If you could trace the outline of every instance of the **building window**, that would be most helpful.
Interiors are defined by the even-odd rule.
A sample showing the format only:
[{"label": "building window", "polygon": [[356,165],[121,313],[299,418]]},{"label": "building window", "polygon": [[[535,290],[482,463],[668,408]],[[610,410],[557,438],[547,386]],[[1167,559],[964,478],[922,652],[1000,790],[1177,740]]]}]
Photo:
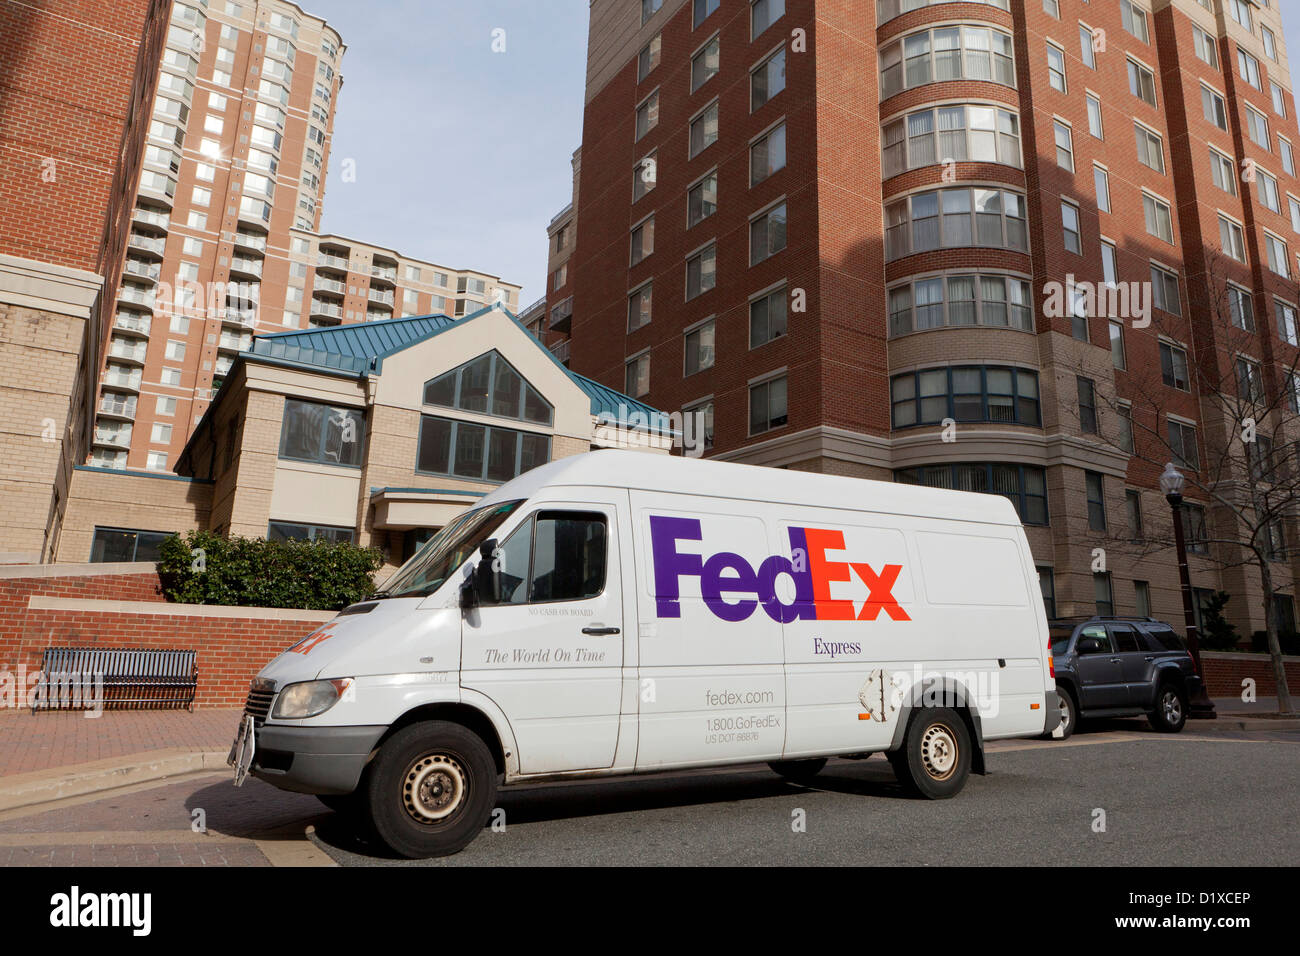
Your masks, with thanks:
[{"label": "building window", "polygon": [[492,351],[427,382],[423,389],[422,404],[524,421],[549,426],[553,419],[553,408],[536,389],[497,352]]},{"label": "building window", "polygon": [[1170,207],[1167,203],[1144,192],[1143,199],[1144,216],[1147,233],[1172,244],[1173,240],[1172,219]]},{"label": "building window", "polygon": [[1083,377],[1076,377],[1080,424],[1081,431],[1086,434],[1098,434],[1098,418],[1097,413],[1094,382],[1090,379]]},{"label": "building window", "polygon": [[650,389],[650,353],[646,352],[628,361],[625,366],[625,393],[634,398],[639,398],[647,394]]},{"label": "building window", "polygon": [[354,539],[354,529],[349,527],[330,526],[276,521],[269,521],[267,539],[274,542],[295,541],[326,542],[331,544],[344,543],[352,543]]},{"label": "building window", "polygon": [[1189,553],[1204,554],[1209,554],[1207,527],[1205,516],[1205,510],[1202,506],[1189,503],[1185,501],[1181,508],[1183,520],[1186,548]]},{"label": "building window", "polygon": [[1059,0],[1042,0],[1042,4],[1044,12],[1056,19],[1060,20]]},{"label": "building window", "polygon": [[786,164],[786,125],[782,122],[753,143],[750,148],[750,186],[754,186],[770,177],[774,173],[784,168]]},{"label": "building window", "polygon": [[628,301],[628,333],[634,331],[646,325],[651,321],[652,311],[653,287],[652,283],[647,283],[630,293]]},{"label": "building window", "polygon": [[1235,361],[1235,368],[1238,387],[1237,391],[1238,397],[1244,401],[1257,402],[1262,400],[1263,391],[1262,376],[1259,364],[1252,360],[1239,356]]},{"label": "building window", "polygon": [[1191,470],[1197,470],[1199,465],[1198,450],[1195,425],[1169,418],[1167,424],[1168,444],[1176,465]]},{"label": "building window", "polygon": [[1135,132],[1138,160],[1144,165],[1162,174],[1165,172],[1162,137],[1141,124],[1135,124]]},{"label": "building window", "polygon": [[1070,252],[1082,255],[1079,212],[1078,208],[1069,202],[1063,202],[1061,208],[1063,227],[1063,237],[1065,249]]},{"label": "building window", "polygon": [[95,526],[89,562],[94,563],[127,562],[157,562],[160,557],[160,545],[169,538],[175,536],[175,532],[162,532],[101,527]]},{"label": "building window", "polygon": [[1096,58],[1096,51],[1094,45],[1094,35],[1092,29],[1083,24],[1079,24],[1080,50],[1081,59],[1085,66],[1093,70],[1097,69]]},{"label": "building window", "polygon": [[1123,328],[1123,323],[1111,320],[1108,324],[1109,328],[1110,345],[1113,368],[1121,370],[1126,369],[1126,357]]},{"label": "building window", "polygon": [[1152,263],[1150,273],[1153,292],[1153,306],[1174,315],[1181,315],[1181,302],[1177,274]]},{"label": "building window", "polygon": [[1249,32],[1253,33],[1253,22],[1249,0],[1224,0],[1229,13],[1235,21]]},{"label": "building window", "polygon": [[1238,46],[1239,76],[1257,90],[1262,90],[1262,85],[1258,61],[1242,48]]},{"label": "building window", "polygon": [[662,7],[663,0],[641,0],[641,23],[644,24]]},{"label": "building window", "polygon": [[1212,180],[1217,187],[1231,195],[1236,196],[1236,172],[1235,165],[1232,160],[1211,148],[1210,153]]},{"label": "building window", "polygon": [[1150,69],[1131,59],[1127,59],[1127,67],[1130,90],[1133,95],[1154,107],[1157,105],[1157,97],[1154,73]]},{"label": "building window", "polygon": [[713,401],[709,401],[687,407],[683,409],[686,416],[702,415],[702,424],[703,450],[714,448],[714,405]]},{"label": "building window", "polygon": [[1275,308],[1278,333],[1281,341],[1293,346],[1300,344],[1297,339],[1296,307],[1275,298]]},{"label": "building window", "polygon": [[716,244],[712,244],[687,259],[686,297],[688,301],[714,288],[716,284]]},{"label": "building window", "polygon": [[883,175],[888,178],[909,169],[920,168],[940,163],[971,161],[997,163],[1021,168],[1022,160],[1018,115],[1012,112],[991,107],[958,105],[918,111],[888,123],[883,129]]},{"label": "building window", "polygon": [[1085,471],[1085,483],[1089,526],[1090,530],[1105,531],[1107,526],[1103,476],[1099,473],[1091,471]]},{"label": "building window", "polygon": [[720,37],[715,35],[691,59],[691,93],[695,92],[720,71]]},{"label": "building window", "polygon": [[751,41],[756,39],[774,23],[784,15],[785,9],[784,0],[751,0]]},{"label": "building window", "polygon": [[1103,281],[1112,288],[1118,283],[1117,254],[1114,244],[1103,240],[1100,244],[1103,264]]},{"label": "building window", "polygon": [[715,321],[711,319],[706,322],[685,333],[684,339],[685,353],[685,372],[688,376],[712,367],[715,359]]},{"label": "building window", "polygon": [[715,100],[690,122],[689,131],[689,154],[692,159],[705,149],[717,141],[719,134],[719,103]]},{"label": "building window", "polygon": [[1244,263],[1246,259],[1243,230],[1239,224],[1220,215],[1219,220],[1219,229],[1222,248],[1225,254],[1238,261]]},{"label": "building window", "polygon": [[1265,243],[1269,267],[1271,271],[1284,278],[1289,278],[1289,256],[1286,243],[1274,235],[1265,233]]},{"label": "building window", "polygon": [[717,189],[718,177],[715,170],[707,175],[688,190],[688,228],[692,227],[717,212]]},{"label": "building window", "polygon": [[1048,525],[1048,516],[1045,472],[1042,468],[1010,463],[964,463],[923,466],[895,471],[895,480],[901,483],[1001,495],[1012,501],[1023,523],[1029,525]]},{"label": "building window", "polygon": [[365,416],[361,410],[290,399],[285,401],[279,455],[281,459],[354,467],[361,467],[365,433]]},{"label": "building window", "polygon": [[1185,391],[1189,390],[1189,384],[1187,358],[1185,350],[1180,347],[1161,341],[1159,345],[1159,350],[1162,373],[1162,380],[1165,385]]},{"label": "building window", "polygon": [[1141,618],[1151,618],[1152,612],[1149,582],[1135,579],[1134,584],[1136,615]]},{"label": "building window", "polygon": [[787,409],[787,377],[781,376],[750,387],[750,420],[749,435],[755,435],[787,425],[788,420]]},{"label": "building window", "polygon": [[1112,585],[1110,572],[1094,572],[1093,576],[1096,613],[1101,616],[1114,616],[1114,607]]},{"label": "building window", "polygon": [[1053,569],[1045,566],[1038,566],[1037,570],[1045,612],[1048,620],[1054,620],[1057,616]]},{"label": "building window", "polygon": [[415,471],[424,474],[496,482],[504,482],[549,461],[551,436],[426,415],[421,417]]},{"label": "building window", "polygon": [[661,35],[656,35],[641,51],[638,57],[638,83],[643,82],[647,77],[659,64],[661,56],[662,39]]},{"label": "building window", "polygon": [[1194,49],[1196,56],[1214,69],[1218,69],[1218,57],[1217,44],[1214,38],[1200,27],[1193,24]]},{"label": "building window", "polygon": [[631,248],[630,265],[634,267],[654,252],[654,217],[651,216],[633,228],[631,232]]},{"label": "building window", "polygon": [[782,287],[752,300],[749,307],[750,317],[749,347],[752,349],[785,335],[787,330],[786,287]]},{"label": "building window", "polygon": [[1015,87],[1014,47],[1011,36],[997,30],[971,26],[949,26],[913,33],[887,45],[880,52],[881,72],[880,76],[881,98],[886,99],[902,91],[931,83],[964,79],[990,81]]},{"label": "building window", "polygon": [[957,366],[905,373],[891,378],[891,426],[895,429],[942,423],[947,418],[961,423],[990,422],[1041,427],[1040,405],[1037,374],[1030,370],[992,366]]},{"label": "building window", "polygon": [[1034,331],[1029,282],[1020,279],[998,275],[966,275],[917,280],[913,283],[891,289],[888,294],[889,328],[891,337],[947,326],[964,326],[975,325],[1011,328]]},{"label": "building window", "polygon": [[1104,128],[1101,101],[1095,96],[1089,93],[1086,98],[1089,127],[1090,134],[1097,139],[1104,139]]},{"label": "building window", "polygon": [[1111,212],[1109,181],[1109,175],[1107,169],[1094,164],[1094,184],[1099,212]]},{"label": "building window", "polygon": [[787,204],[782,202],[750,221],[750,266],[756,265],[786,248],[787,240]]},{"label": "building window", "polygon": [[1247,104],[1246,109],[1248,130],[1251,138],[1256,144],[1266,150],[1271,151],[1269,128],[1267,116]]},{"label": "building window", "polygon": [[996,189],[960,188],[920,193],[886,206],[886,259],[892,260],[908,255],[944,247],[980,246],[1029,251],[1024,198],[1019,194]]},{"label": "building window", "polygon": [[693,28],[697,28],[714,12],[720,7],[720,0],[694,0],[693,19]]},{"label": "building window", "polygon": [[1056,120],[1054,127],[1057,165],[1072,172],[1074,171],[1074,164],[1072,134],[1072,129],[1066,124]]},{"label": "building window", "polygon": [[1205,86],[1201,86],[1201,95],[1204,118],[1218,128],[1227,131],[1227,113],[1225,101],[1218,93]]},{"label": "building window", "polygon": [[1129,404],[1120,404],[1117,408],[1118,433],[1117,444],[1120,449],[1131,455],[1134,451],[1132,420],[1132,410]]},{"label": "building window", "polygon": [[636,137],[638,141],[658,124],[659,112],[659,94],[657,89],[636,108]]},{"label": "building window", "polygon": [[786,83],[786,48],[782,47],[766,59],[751,74],[751,112],[756,111],[785,89]]},{"label": "building window", "polygon": [[1067,92],[1067,83],[1065,54],[1062,49],[1049,42],[1047,46],[1047,59],[1049,84],[1051,88],[1063,93]]},{"label": "building window", "polygon": [[1146,12],[1139,7],[1130,0],[1120,0],[1121,16],[1123,26],[1126,31],[1144,43],[1149,43],[1149,37]]},{"label": "building window", "polygon": [[1261,24],[1261,36],[1265,53],[1268,58],[1274,62],[1278,62],[1278,57],[1276,39],[1275,34],[1268,27]]},{"label": "building window", "polygon": [[[657,151],[642,159],[634,169],[634,183],[633,202],[638,201],[655,188],[657,181]],[[557,232],[557,252],[561,251],[559,244],[563,237],[562,232]]]}]

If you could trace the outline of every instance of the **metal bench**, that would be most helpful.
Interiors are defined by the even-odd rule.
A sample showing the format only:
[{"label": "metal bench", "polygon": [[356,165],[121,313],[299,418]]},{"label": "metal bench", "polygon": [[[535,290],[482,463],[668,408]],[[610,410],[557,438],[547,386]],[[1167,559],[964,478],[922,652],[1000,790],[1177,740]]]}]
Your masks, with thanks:
[{"label": "metal bench", "polygon": [[41,709],[152,709],[185,708],[192,711],[197,687],[196,651],[179,649],[52,647],[44,651],[41,674],[32,697],[32,712]]}]

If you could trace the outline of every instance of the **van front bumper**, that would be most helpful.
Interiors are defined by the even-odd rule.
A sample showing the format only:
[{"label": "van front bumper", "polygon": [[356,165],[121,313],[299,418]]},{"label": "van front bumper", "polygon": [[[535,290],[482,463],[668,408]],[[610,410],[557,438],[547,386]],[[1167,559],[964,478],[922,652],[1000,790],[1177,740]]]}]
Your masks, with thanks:
[{"label": "van front bumper", "polygon": [[255,750],[250,773],[282,790],[312,794],[340,795],[353,792],[372,753],[387,727],[382,726],[307,727],[265,724],[255,732]]}]

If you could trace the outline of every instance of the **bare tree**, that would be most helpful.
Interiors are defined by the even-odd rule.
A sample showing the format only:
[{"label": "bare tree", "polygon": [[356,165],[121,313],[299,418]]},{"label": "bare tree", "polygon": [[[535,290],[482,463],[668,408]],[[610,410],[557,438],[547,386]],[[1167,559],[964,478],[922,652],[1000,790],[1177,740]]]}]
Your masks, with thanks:
[{"label": "bare tree", "polygon": [[[1272,339],[1264,343],[1265,355],[1257,354],[1261,341],[1273,335],[1273,314],[1268,315],[1269,327],[1256,331],[1257,311],[1226,278],[1222,262],[1211,253],[1205,283],[1208,301],[1192,303],[1192,355],[1173,347],[1162,354],[1160,364],[1127,370],[1128,402],[1109,391],[1097,391],[1097,402],[1111,411],[1111,421],[1132,420],[1127,434],[1117,429],[1096,429],[1098,440],[1158,469],[1171,461],[1184,473],[1188,492],[1213,504],[1214,513],[1195,541],[1210,548],[1210,560],[1222,570],[1247,567],[1258,574],[1262,590],[1268,648],[1277,685],[1280,713],[1294,713],[1281,650],[1276,596],[1281,590],[1275,565],[1300,552],[1287,528],[1300,514],[1300,359],[1282,361]],[[1169,384],[1190,394],[1199,406],[1196,429],[1180,427]],[[1170,321],[1165,313],[1153,309],[1151,333],[1178,342],[1187,339],[1186,325]],[[1116,544],[1141,556],[1172,546],[1172,541],[1144,535],[1142,541],[1116,537]],[[1296,345],[1294,320],[1289,328],[1279,327],[1280,337]],[[1105,293],[1101,291],[1087,307],[1088,314],[1110,314],[1092,309]],[[1072,408],[1081,423],[1083,410]]]}]

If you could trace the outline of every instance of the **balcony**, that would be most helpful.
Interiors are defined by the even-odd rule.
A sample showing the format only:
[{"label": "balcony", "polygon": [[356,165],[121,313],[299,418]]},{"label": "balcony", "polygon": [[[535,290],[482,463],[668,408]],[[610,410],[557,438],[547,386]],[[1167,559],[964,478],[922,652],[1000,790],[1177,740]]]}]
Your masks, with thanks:
[{"label": "balcony", "polygon": [[146,336],[150,335],[151,325],[151,316],[129,312],[117,312],[112,329],[118,331]]},{"label": "balcony", "polygon": [[114,337],[111,342],[108,351],[108,356],[113,359],[140,365],[144,364],[147,351],[147,342],[131,339],[131,340]]},{"label": "balcony", "polygon": [[383,291],[372,288],[368,292],[368,297],[371,302],[378,305],[392,307],[395,301],[395,295],[393,291]]},{"label": "balcony", "polygon": [[265,201],[248,197],[241,199],[238,218],[242,222],[247,222],[259,225],[267,225],[270,220],[272,209],[271,205]]},{"label": "balcony", "polygon": [[147,237],[136,233],[131,233],[128,239],[128,249],[147,254],[155,255],[161,258],[165,251],[166,240],[162,238]]},{"label": "balcony", "polygon": [[229,372],[233,364],[233,359],[227,356],[220,356],[214,364],[214,382],[218,379],[224,380],[225,377]]},{"label": "balcony", "polygon": [[347,273],[349,270],[349,257],[322,252],[318,254],[317,263],[317,269]]},{"label": "balcony", "polygon": [[568,367],[570,359],[570,340],[567,339],[554,343],[549,348],[557,360],[567,367]]},{"label": "balcony", "polygon": [[314,317],[321,316],[333,318],[341,320],[343,315],[343,310],[341,305],[329,303],[313,298],[310,307],[310,315]]},{"label": "balcony", "polygon": [[130,420],[134,419],[136,412],[138,396],[109,392],[105,392],[101,397],[97,410],[100,415]]},{"label": "balcony", "polygon": [[366,321],[384,321],[393,317],[391,313],[380,310],[368,310],[366,316]]},{"label": "balcony", "polygon": [[557,305],[551,310],[548,328],[557,331],[568,331],[570,327],[573,309],[573,298],[569,297]]},{"label": "balcony", "polygon": [[94,432],[94,445],[103,446],[120,449],[129,449],[131,440],[132,430],[131,425],[111,424],[97,425]]},{"label": "balcony", "polygon": [[223,324],[235,326],[242,329],[256,330],[257,312],[256,308],[241,309],[228,305],[221,317]]},{"label": "balcony", "polygon": [[247,350],[251,346],[252,335],[248,334],[241,335],[222,332],[218,342],[218,349],[221,350],[238,352]]},{"label": "balcony", "polygon": [[397,280],[397,271],[396,267],[373,266],[371,270],[372,283],[378,281],[390,285],[395,285]]},{"label": "balcony", "polygon": [[128,257],[124,265],[124,275],[149,282],[157,282],[161,274],[161,262],[148,262]]},{"label": "balcony", "polygon": [[138,392],[142,381],[142,371],[138,369],[127,369],[126,367],[109,364],[104,376],[103,383],[107,387],[115,389],[123,389]]},{"label": "balcony", "polygon": [[234,246],[238,249],[265,252],[267,244],[266,236],[238,231],[234,237]]},{"label": "balcony", "polygon": [[161,212],[137,206],[132,212],[132,221],[135,225],[153,228],[166,232],[170,227],[170,215],[165,212]]},{"label": "balcony", "polygon": [[346,294],[346,284],[339,280],[331,279],[318,275],[314,279],[313,290],[318,293],[323,293],[342,296]]},{"label": "balcony", "polygon": [[155,307],[155,291],[123,282],[119,288],[118,295],[118,301],[151,310]]},{"label": "balcony", "polygon": [[237,256],[231,259],[230,270],[231,275],[238,275],[260,279],[263,272],[263,260]]}]

